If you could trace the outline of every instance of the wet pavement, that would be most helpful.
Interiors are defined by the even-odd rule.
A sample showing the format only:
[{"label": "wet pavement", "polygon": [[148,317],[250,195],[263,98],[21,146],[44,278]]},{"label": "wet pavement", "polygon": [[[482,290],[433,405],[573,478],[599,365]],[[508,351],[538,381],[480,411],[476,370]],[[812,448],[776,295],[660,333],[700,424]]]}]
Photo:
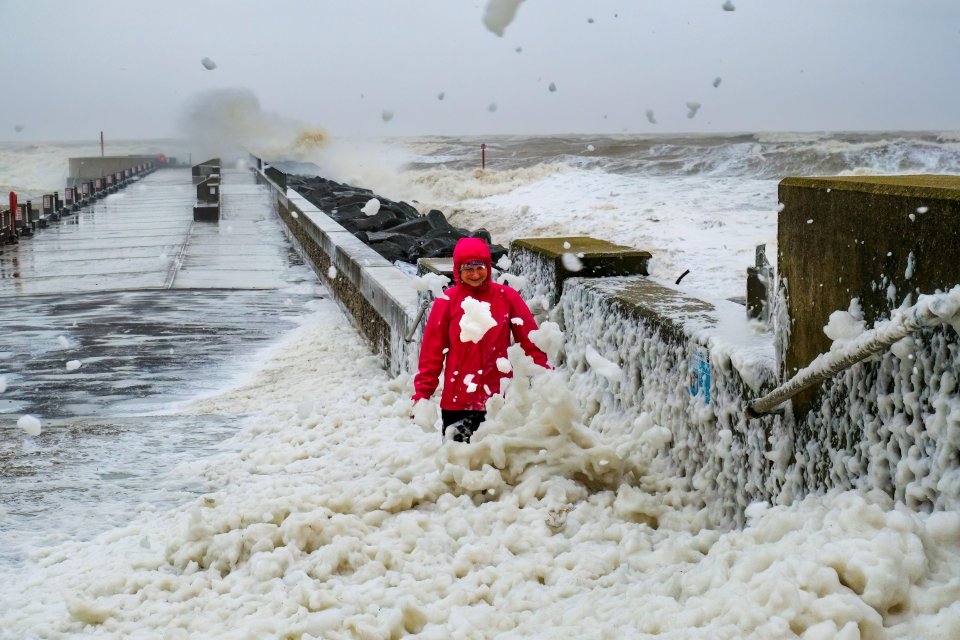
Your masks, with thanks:
[{"label": "wet pavement", "polygon": [[[175,403],[227,386],[250,366],[251,354],[281,337],[326,293],[312,272],[292,250],[271,207],[269,192],[245,169],[224,170],[220,223],[193,222],[195,191],[189,169],[164,169],[0,251],[0,548],[0,562],[20,562],[28,551],[66,537],[87,537],[104,528],[122,523],[136,504],[164,505],[200,490],[191,479],[157,483],[163,471],[208,454],[237,429],[239,417],[168,415]],[[29,436],[15,424],[24,413],[38,417],[44,428],[38,437]]]},{"label": "wet pavement", "polygon": [[303,303],[310,297],[281,290],[141,290],[0,298],[0,312],[5,337],[0,368],[8,389],[0,395],[0,423],[27,413],[43,419],[163,410],[178,400],[225,386],[234,376],[232,361],[293,326],[292,320],[302,314]]},{"label": "wet pavement", "polygon": [[140,399],[155,397],[164,402],[221,384],[225,374],[211,376],[211,371],[281,332],[301,312],[306,301],[324,295],[314,275],[293,252],[270,205],[267,188],[254,184],[252,173],[240,170],[224,171],[222,219],[219,223],[193,222],[195,192],[189,169],[166,169],[155,172],[134,185],[0,252],[0,374],[5,376],[7,390],[0,395],[0,418],[27,413],[43,418],[94,415],[142,406]]},{"label": "wet pavement", "polygon": [[251,173],[241,170],[223,171],[222,214],[220,223],[193,222],[192,209],[196,196],[189,169],[162,169],[121,191],[117,192],[25,239],[18,246],[6,247],[0,253],[0,297],[131,289],[246,288],[268,289],[281,287],[287,282],[288,246],[271,209],[266,188],[255,184]]}]

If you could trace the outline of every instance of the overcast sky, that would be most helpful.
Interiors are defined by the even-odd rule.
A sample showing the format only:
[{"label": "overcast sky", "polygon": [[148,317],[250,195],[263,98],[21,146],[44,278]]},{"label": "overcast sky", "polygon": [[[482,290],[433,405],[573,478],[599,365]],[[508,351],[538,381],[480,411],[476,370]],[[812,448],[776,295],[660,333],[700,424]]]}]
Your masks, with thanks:
[{"label": "overcast sky", "polygon": [[[960,0],[731,0],[726,11],[723,0],[524,0],[500,37],[482,21],[489,0],[188,0],[128,1],[0,0],[0,76],[5,84],[0,102],[0,140],[56,140],[97,138],[101,129],[111,139],[179,136],[187,104],[205,104],[224,94],[245,96],[266,113],[321,128],[334,135],[617,133],[850,130],[959,130],[960,117]],[[206,56],[218,66],[208,71],[201,62]],[[701,104],[694,113],[686,103]]]}]

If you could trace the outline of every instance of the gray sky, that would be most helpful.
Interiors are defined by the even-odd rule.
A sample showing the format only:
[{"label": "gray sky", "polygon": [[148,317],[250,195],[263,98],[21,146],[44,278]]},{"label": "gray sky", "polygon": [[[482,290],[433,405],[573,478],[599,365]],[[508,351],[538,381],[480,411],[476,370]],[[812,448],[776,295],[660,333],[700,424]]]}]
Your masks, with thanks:
[{"label": "gray sky", "polygon": [[[616,133],[849,130],[959,130],[960,121],[960,3],[956,0],[732,0],[735,11],[724,11],[722,0],[525,0],[501,38],[486,28],[482,19],[488,0],[222,0],[114,1],[0,0],[0,75],[5,85],[0,103],[0,140],[58,140],[97,138],[101,129],[112,139],[178,136],[187,104],[206,104],[207,117],[226,107],[209,92],[249,92],[267,118],[293,119],[336,135]],[[218,67],[207,71],[200,62],[208,56]],[[691,119],[688,101],[703,105]],[[653,110],[656,124],[647,121],[646,111]]]}]

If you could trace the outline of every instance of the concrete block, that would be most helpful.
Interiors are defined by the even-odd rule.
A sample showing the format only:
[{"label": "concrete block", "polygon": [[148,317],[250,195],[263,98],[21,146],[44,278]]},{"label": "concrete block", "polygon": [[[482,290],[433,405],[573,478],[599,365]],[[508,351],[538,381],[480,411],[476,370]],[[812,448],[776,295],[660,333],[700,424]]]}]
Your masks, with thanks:
[{"label": "concrete block", "polygon": [[[565,280],[571,277],[602,277],[632,275],[648,275],[649,252],[584,236],[536,238],[517,239],[512,242],[510,252],[511,272],[526,279],[527,283],[522,292],[527,297],[536,316],[541,320],[546,311],[557,303]],[[575,269],[575,263],[579,263],[580,269]]]},{"label": "concrete block", "polygon": [[199,203],[193,207],[193,220],[196,222],[219,222],[220,214],[220,208],[219,203]]},{"label": "concrete block", "polygon": [[[786,304],[790,322],[783,373],[787,379],[830,347],[831,341],[822,331],[833,311],[847,310],[852,298],[858,298],[868,327],[908,300],[915,301],[917,294],[949,289],[960,282],[960,176],[916,175],[912,176],[863,176],[783,179],[779,186],[779,200],[783,205],[778,224],[778,269],[780,286],[786,291]],[[802,413],[812,404],[817,392],[810,391],[794,399],[794,410]]]},{"label": "concrete block", "polygon": [[[663,450],[661,461],[677,479],[697,487],[702,498],[727,522],[741,523],[747,504],[777,496],[779,468],[766,456],[771,445],[785,436],[782,418],[774,417],[764,423],[748,421],[743,411],[746,400],[776,385],[776,364],[771,336],[750,331],[741,305],[725,300],[701,300],[642,276],[600,278],[567,278],[554,316],[565,333],[564,361],[588,426],[604,434],[605,440],[642,449],[648,425],[669,427],[671,444]],[[621,367],[620,374],[611,378],[597,372],[588,352],[592,351]]]},{"label": "concrete block", "polygon": [[427,273],[437,274],[447,276],[453,283],[453,272],[454,268],[453,257],[449,258],[421,258],[418,262],[418,275],[423,275]]},{"label": "concrete block", "polygon": [[196,198],[198,203],[220,203],[220,183],[219,176],[210,176],[196,184]]}]

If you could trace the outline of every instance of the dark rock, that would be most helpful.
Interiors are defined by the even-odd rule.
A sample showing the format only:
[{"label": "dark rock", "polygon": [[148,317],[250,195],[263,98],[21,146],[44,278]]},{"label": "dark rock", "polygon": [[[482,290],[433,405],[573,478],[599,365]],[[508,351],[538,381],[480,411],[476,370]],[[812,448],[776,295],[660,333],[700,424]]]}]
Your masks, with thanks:
[{"label": "dark rock", "polygon": [[416,219],[405,222],[389,227],[390,233],[403,233],[413,235],[419,237],[427,233],[433,228],[429,220],[425,217],[421,217]]},{"label": "dark rock", "polygon": [[389,241],[397,246],[403,251],[404,255],[403,260],[408,262],[415,263],[418,258],[419,249],[418,240],[416,237],[410,235],[398,234],[395,238]]},{"label": "dark rock", "polygon": [[362,208],[368,201],[374,197],[372,192],[367,191],[365,192],[348,192],[335,194],[337,203],[340,207],[352,205],[358,205]]},{"label": "dark rock", "polygon": [[[451,257],[457,240],[466,237],[479,237],[489,243],[494,264],[508,251],[502,246],[493,245],[488,231],[482,228],[474,231],[452,226],[441,210],[433,209],[423,216],[407,202],[398,202],[377,196],[370,190],[346,185],[315,176],[287,176],[287,184],[390,262],[403,261],[414,263],[421,257]],[[380,202],[380,208],[374,216],[366,216],[361,209],[375,196]]]},{"label": "dark rock", "polygon": [[418,249],[419,253],[418,257],[427,258],[452,257],[455,241],[451,241],[449,237],[436,237],[419,244]]},{"label": "dark rock", "polygon": [[495,267],[500,258],[508,254],[508,249],[500,245],[492,244],[490,245],[491,253],[491,262]]},{"label": "dark rock", "polygon": [[467,234],[462,233],[454,227],[443,228],[433,229],[423,236],[422,239],[427,240],[442,238],[446,238],[454,243],[461,238],[467,237]]},{"label": "dark rock", "polygon": [[482,239],[489,245],[493,246],[491,235],[485,228],[479,228],[471,233],[469,237],[478,238]]},{"label": "dark rock", "polygon": [[427,213],[426,218],[430,221],[432,228],[450,228],[451,226],[442,212],[433,208]]},{"label": "dark rock", "polygon": [[382,209],[372,216],[368,216],[364,219],[355,220],[354,223],[357,229],[365,231],[381,231],[396,224],[400,221],[394,211],[387,209]]},{"label": "dark rock", "polygon": [[355,221],[366,217],[359,207],[354,205],[346,207],[340,207],[330,210],[328,214],[333,219],[342,224],[348,221]]},{"label": "dark rock", "polygon": [[447,229],[438,229],[432,231],[421,239],[418,246],[419,253],[418,257],[452,257],[453,253],[453,249],[457,241],[464,236],[452,228]]},{"label": "dark rock", "polygon": [[413,220],[421,217],[420,213],[417,209],[405,202],[401,202],[387,201],[387,203],[381,205],[396,211],[406,220]]},{"label": "dark rock", "polygon": [[399,260],[402,261],[406,261],[407,257],[406,253],[402,247],[390,241],[383,241],[379,242],[373,242],[368,245],[391,263]]},{"label": "dark rock", "polygon": [[368,238],[368,242],[394,241],[394,239],[403,235],[389,231],[376,231],[365,234]]}]

